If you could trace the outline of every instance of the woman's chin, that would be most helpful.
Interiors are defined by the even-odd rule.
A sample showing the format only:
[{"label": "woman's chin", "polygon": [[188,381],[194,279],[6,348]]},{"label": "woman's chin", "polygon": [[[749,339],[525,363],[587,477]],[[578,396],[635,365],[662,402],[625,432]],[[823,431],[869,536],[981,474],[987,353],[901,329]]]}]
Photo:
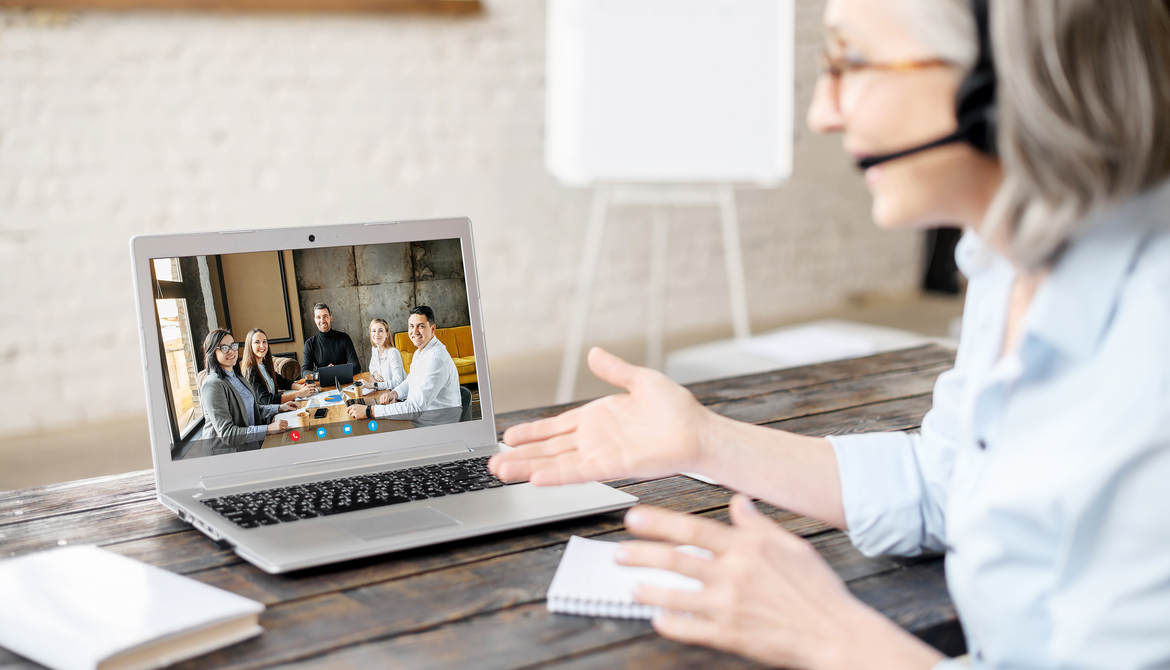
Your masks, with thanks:
[{"label": "woman's chin", "polygon": [[905,227],[909,224],[907,218],[895,202],[891,202],[889,198],[884,198],[879,194],[875,194],[872,209],[872,217],[876,226],[881,229],[891,230]]}]

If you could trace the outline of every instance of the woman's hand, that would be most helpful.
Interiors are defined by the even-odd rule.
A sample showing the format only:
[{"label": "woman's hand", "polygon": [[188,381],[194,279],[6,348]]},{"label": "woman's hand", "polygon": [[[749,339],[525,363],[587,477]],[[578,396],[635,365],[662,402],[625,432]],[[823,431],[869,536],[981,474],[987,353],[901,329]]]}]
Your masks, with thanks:
[{"label": "woman's hand", "polygon": [[309,383],[301,385],[297,389],[297,397],[302,398],[306,398],[320,392],[319,387],[314,383]]},{"label": "woman's hand", "polygon": [[[758,511],[746,496],[736,495],[731,504],[732,527],[707,519],[649,507],[636,507],[626,515],[626,527],[635,535],[663,542],[624,542],[618,559],[622,564],[666,569],[703,581],[703,591],[693,592],[642,586],[636,592],[637,601],[668,610],[654,619],[653,626],[664,637],[736,653],[768,665],[798,668],[931,668],[944,657],[856,599],[810,543],[786,531]],[[709,560],[674,550],[676,544],[698,545],[714,553]]]},{"label": "woman's hand", "polygon": [[278,409],[283,412],[295,411],[299,409],[299,405],[293,401],[292,401],[281,404]]},{"label": "woman's hand", "polygon": [[645,477],[664,476],[683,471],[698,471],[711,418],[716,416],[701,405],[690,392],[657,371],[632,365],[595,346],[588,354],[589,367],[598,377],[628,391],[600,399],[555,417],[513,427],[504,432],[503,441],[516,449],[495,455],[488,463],[492,473],[505,480],[529,480],[536,485],[556,485],[634,476]]},{"label": "woman's hand", "polygon": [[268,425],[267,432],[268,435],[279,434],[277,433],[285,432],[288,428],[288,421],[281,419],[279,419]]}]

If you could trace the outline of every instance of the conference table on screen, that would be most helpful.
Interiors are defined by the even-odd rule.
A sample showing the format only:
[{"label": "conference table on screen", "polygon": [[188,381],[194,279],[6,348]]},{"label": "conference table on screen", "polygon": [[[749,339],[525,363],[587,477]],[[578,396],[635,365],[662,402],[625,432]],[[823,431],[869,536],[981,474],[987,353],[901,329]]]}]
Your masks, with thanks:
[{"label": "conference table on screen", "polygon": [[[353,393],[341,390],[347,385],[321,387],[321,392],[297,403],[299,409],[295,412],[285,412],[278,414],[275,420],[285,419],[289,423],[289,431],[266,436],[261,448],[269,448],[331,440],[339,437],[367,435],[409,429],[414,427],[411,421],[376,419],[376,429],[371,430],[369,421],[365,419],[354,419],[348,415],[345,399],[357,398]],[[377,396],[386,391],[375,391],[370,373],[364,372],[354,376],[354,381],[362,381],[364,386],[362,397],[369,404],[373,404]],[[314,418],[315,411],[323,405],[327,411],[326,417]],[[316,431],[323,426],[327,432],[325,438],[318,438]],[[309,415],[298,420],[297,413],[307,409]],[[342,432],[347,425],[350,432]],[[328,400],[339,396],[338,400]]]}]

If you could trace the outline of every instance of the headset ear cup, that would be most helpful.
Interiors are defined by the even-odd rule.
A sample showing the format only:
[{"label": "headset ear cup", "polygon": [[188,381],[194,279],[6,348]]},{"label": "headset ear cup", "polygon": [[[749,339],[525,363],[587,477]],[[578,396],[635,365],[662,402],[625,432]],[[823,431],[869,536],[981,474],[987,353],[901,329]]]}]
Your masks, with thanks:
[{"label": "headset ear cup", "polygon": [[956,115],[964,140],[980,151],[991,156],[997,156],[996,137],[996,79],[994,71],[989,64],[985,66],[982,62],[979,67],[964,79],[959,88],[956,97]]},{"label": "headset ear cup", "polygon": [[961,83],[956,96],[956,113],[959,131],[963,139],[978,150],[993,157],[998,155],[997,144],[996,78],[990,34],[989,0],[970,0],[970,5],[975,19],[979,42],[979,56],[975,68]]}]

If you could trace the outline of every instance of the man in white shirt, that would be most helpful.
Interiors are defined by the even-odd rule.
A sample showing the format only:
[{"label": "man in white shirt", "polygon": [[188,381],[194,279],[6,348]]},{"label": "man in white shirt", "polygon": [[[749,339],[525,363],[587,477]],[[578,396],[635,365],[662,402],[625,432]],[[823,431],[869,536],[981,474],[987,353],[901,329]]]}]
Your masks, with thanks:
[{"label": "man in white shirt", "polygon": [[408,335],[416,347],[406,379],[390,392],[381,395],[376,406],[353,405],[347,410],[352,418],[377,418],[410,420],[417,426],[438,425],[459,422],[462,411],[457,368],[442,342],[435,335],[436,327],[434,311],[425,305],[411,309],[408,321]]}]

